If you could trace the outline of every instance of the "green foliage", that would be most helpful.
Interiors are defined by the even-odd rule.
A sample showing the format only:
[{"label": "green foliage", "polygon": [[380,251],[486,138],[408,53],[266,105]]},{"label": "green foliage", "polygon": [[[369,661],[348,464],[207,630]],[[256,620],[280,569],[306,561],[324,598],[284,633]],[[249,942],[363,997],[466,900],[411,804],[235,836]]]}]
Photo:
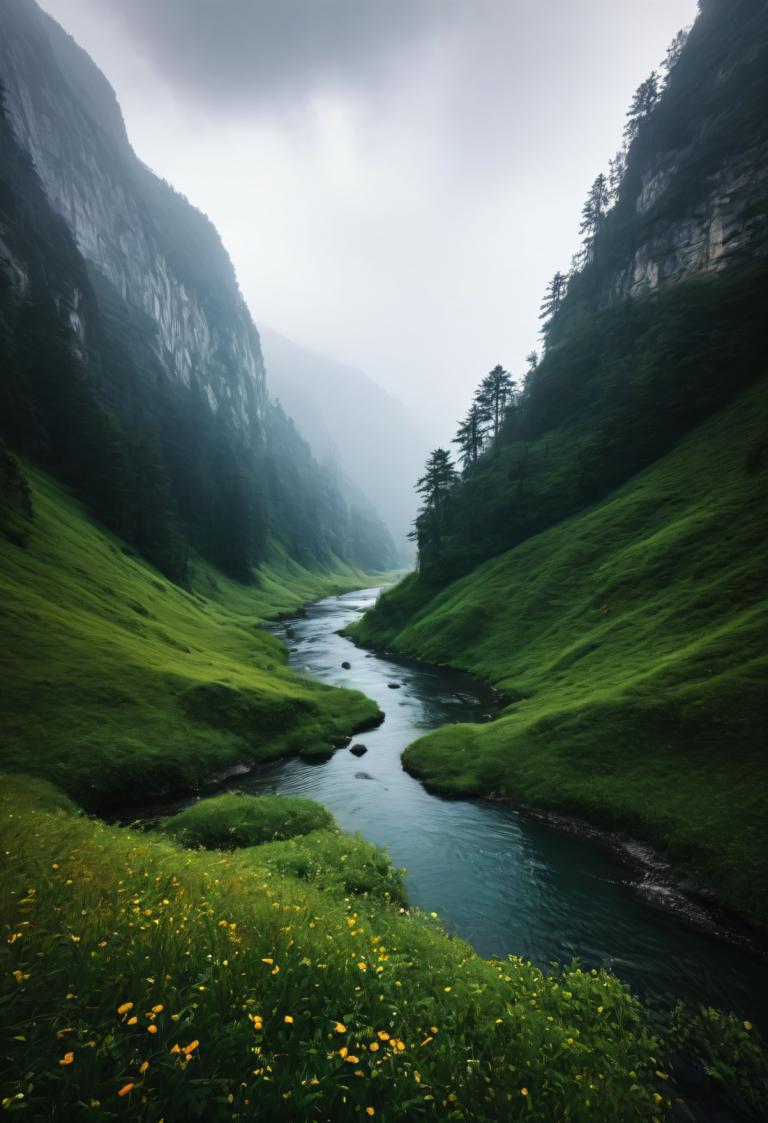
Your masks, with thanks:
[{"label": "green foliage", "polygon": [[2,440],[0,440],[0,533],[17,545],[24,546],[28,540],[30,520],[33,516],[31,493],[27,479],[17,458],[10,453]]},{"label": "green foliage", "polygon": [[[0,272],[0,438],[67,484],[104,525],[131,544],[168,577],[183,584],[188,579],[189,546],[231,577],[246,582],[253,578],[253,568],[269,559],[271,540],[278,539],[303,566],[332,569],[340,556],[372,570],[394,565],[394,545],[377,516],[352,509],[342,497],[334,472],[315,463],[308,447],[279,408],[258,401],[256,380],[232,410],[212,407],[204,380],[194,373],[188,387],[171,377],[159,357],[155,323],[140,309],[130,304],[105,276],[83,260],[65,223],[53,212],[28,156],[18,146],[0,108],[0,230],[11,264]],[[179,276],[198,294],[211,326],[225,338],[234,331],[249,338],[255,355],[259,355],[259,339],[238,291],[232,267],[212,224],[142,166],[132,186],[144,198]],[[219,355],[212,378],[235,377],[231,356]]]},{"label": "green foliage", "polygon": [[[0,947],[0,992],[4,1013],[4,1105],[36,1118],[57,1114],[153,1122],[160,1118],[225,1120],[258,1112],[263,1118],[356,1120],[369,1117],[404,1120],[436,1117],[479,1120],[653,1120],[666,1116],[676,1092],[660,1038],[642,1007],[612,975],[570,967],[545,973],[518,959],[484,962],[431,918],[395,910],[377,893],[349,898],[348,888],[300,868],[301,849],[318,870],[340,844],[350,859],[358,844],[327,832],[231,853],[185,851],[168,841],[41,806],[23,777],[6,777],[0,790],[0,847],[11,861],[0,884],[0,917],[5,937]],[[730,1025],[718,1063],[730,1072],[749,1049],[761,1057],[753,1032]]]},{"label": "green foliage", "polygon": [[268,795],[248,796],[237,793],[230,793],[198,801],[163,823],[163,832],[188,847],[201,846],[210,849],[228,849],[255,846],[266,842],[289,839],[315,831],[334,827],[333,817],[322,805],[305,798]]},{"label": "green foliage", "polygon": [[249,856],[260,868],[278,875],[308,882],[320,889],[335,891],[342,895],[368,895],[403,905],[406,903],[403,871],[393,869],[387,853],[356,835],[354,839],[340,831],[320,830],[285,841],[265,843]]},{"label": "green foliage", "polygon": [[320,743],[328,746],[377,714],[375,705],[356,692],[336,691],[297,677],[286,667],[284,647],[259,627],[265,616],[294,609],[307,599],[360,586],[366,579],[350,568],[312,574],[275,550],[271,564],[263,566],[254,585],[244,586],[227,579],[196,560],[191,568],[193,593],[177,588],[88,518],[82,508],[45,477],[29,471],[35,513],[25,550],[0,537],[0,671],[4,687],[0,695],[0,760],[4,769],[30,771],[53,782],[88,806],[192,787],[223,768]]},{"label": "green foliage", "polygon": [[495,792],[541,806],[570,811],[646,836],[711,882],[728,904],[768,923],[768,837],[765,810],[768,780],[764,733],[766,600],[765,575],[768,565],[768,387],[764,379],[736,403],[700,427],[674,451],[597,506],[520,544],[442,591],[413,576],[391,592],[352,630],[359,640],[472,670],[500,687],[509,704],[499,719],[482,726],[451,725],[415,743],[404,755],[406,766],[440,791],[480,794]]}]

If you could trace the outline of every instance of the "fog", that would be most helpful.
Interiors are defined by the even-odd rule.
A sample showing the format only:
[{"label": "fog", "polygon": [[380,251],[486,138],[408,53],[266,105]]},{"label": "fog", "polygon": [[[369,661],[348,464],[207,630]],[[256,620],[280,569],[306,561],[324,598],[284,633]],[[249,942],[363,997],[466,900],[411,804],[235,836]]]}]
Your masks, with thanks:
[{"label": "fog", "polygon": [[660,61],[673,34],[695,17],[695,0],[394,0],[43,0],[43,6],[85,47],[115,87],[134,146],[141,158],[210,215],[223,236],[254,318],[297,342],[360,368],[405,404],[431,442],[447,441],[477,382],[498,361],[517,374],[537,341],[539,300],[555,269],[566,268],[577,245],[580,208],[590,183],[620,144],[624,113],[635,88]]}]

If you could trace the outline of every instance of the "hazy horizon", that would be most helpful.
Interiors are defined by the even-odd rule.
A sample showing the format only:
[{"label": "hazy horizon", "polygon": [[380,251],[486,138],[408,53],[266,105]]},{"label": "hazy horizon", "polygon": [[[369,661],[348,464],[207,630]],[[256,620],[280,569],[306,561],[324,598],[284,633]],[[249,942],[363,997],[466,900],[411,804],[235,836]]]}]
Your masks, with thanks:
[{"label": "hazy horizon", "polygon": [[695,18],[696,0],[649,0],[644,5],[587,0],[578,9],[560,0],[536,7],[493,0],[398,0],[386,6],[337,0],[310,7],[301,0],[280,3],[233,1],[224,11],[210,0],[120,3],[113,0],[43,0],[42,6],[87,50],[115,88],[138,156],[208,214],[222,234],[256,324],[267,324],[296,343],[360,369],[406,406],[432,442],[447,442],[480,377],[498,361],[519,375],[527,352],[537,345],[538,307],[546,282],[577,248],[580,209],[590,183],[620,145],[625,110],[636,86],[659,64],[674,33]]}]

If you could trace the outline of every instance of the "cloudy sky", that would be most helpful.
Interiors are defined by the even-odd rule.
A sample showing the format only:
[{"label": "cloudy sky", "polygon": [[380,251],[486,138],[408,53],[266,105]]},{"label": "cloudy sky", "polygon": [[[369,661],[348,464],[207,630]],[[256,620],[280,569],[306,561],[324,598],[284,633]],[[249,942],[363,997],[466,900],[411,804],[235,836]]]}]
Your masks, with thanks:
[{"label": "cloudy sky", "polygon": [[567,267],[578,242],[579,212],[589,185],[619,145],[625,109],[636,86],[660,61],[674,32],[695,18],[696,0],[42,0],[43,6],[85,47],[115,86],[138,155],[210,215],[223,235],[254,317],[300,343],[361,367],[420,416],[434,442],[447,439],[481,376],[498,361],[518,372],[537,337],[540,296],[554,270]]}]

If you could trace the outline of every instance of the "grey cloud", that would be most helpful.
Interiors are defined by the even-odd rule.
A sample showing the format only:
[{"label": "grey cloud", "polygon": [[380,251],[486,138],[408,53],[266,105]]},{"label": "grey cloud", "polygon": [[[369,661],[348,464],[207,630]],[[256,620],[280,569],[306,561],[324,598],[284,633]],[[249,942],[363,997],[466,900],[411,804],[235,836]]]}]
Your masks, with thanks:
[{"label": "grey cloud", "polygon": [[320,89],[353,87],[362,83],[374,86],[385,77],[393,58],[445,28],[459,8],[454,0],[231,0],[70,0],[52,6],[63,16],[67,10],[87,10],[94,20],[116,22],[129,40],[171,80],[184,86],[188,95],[205,102],[208,109],[265,100],[296,99]]}]

